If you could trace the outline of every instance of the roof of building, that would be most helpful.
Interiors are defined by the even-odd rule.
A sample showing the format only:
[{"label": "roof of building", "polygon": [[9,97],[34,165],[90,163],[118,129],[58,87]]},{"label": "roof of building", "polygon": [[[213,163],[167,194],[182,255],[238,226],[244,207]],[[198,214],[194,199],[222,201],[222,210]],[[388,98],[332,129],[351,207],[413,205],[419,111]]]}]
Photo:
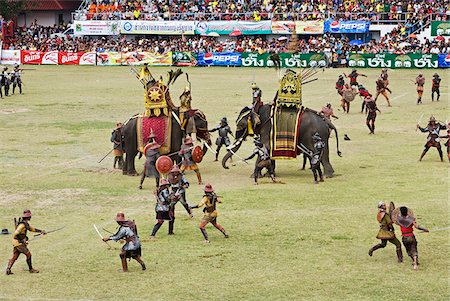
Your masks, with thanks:
[{"label": "roof of building", "polygon": [[26,10],[33,11],[59,11],[63,10],[65,11],[69,10],[73,11],[77,9],[80,5],[82,1],[81,0],[77,1],[73,0],[29,0],[27,1],[26,2]]}]

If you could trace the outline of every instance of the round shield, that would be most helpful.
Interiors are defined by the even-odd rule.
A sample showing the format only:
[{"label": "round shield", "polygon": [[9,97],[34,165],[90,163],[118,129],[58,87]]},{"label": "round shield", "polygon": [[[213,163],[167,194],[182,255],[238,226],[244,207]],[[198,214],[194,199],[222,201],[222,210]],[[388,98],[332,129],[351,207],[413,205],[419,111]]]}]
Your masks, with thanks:
[{"label": "round shield", "polygon": [[200,163],[202,161],[203,155],[204,155],[201,147],[197,145],[197,146],[194,147],[192,151],[192,158],[195,163]]},{"label": "round shield", "polygon": [[355,93],[352,91],[347,90],[343,92],[343,96],[344,100],[348,101],[349,102],[353,101],[355,98]]},{"label": "round shield", "polygon": [[170,157],[166,156],[160,156],[157,160],[155,165],[157,170],[161,173],[164,174],[168,173],[172,168],[173,167],[173,163]]},{"label": "round shield", "polygon": [[[393,223],[400,225],[401,220],[398,220],[402,218],[400,211],[400,207],[398,207],[393,210],[391,214],[391,219]],[[411,219],[414,220],[415,216],[414,217],[414,213],[408,206],[407,219]]]}]

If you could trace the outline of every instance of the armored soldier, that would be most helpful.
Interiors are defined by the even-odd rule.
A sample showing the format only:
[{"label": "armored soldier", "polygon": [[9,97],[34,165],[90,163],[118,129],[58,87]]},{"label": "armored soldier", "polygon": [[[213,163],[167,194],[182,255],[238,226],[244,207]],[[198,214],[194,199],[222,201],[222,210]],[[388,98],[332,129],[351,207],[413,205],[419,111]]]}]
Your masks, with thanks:
[{"label": "armored soldier", "polygon": [[108,237],[104,237],[103,241],[115,240],[113,241],[125,240],[125,243],[122,248],[120,255],[122,266],[123,273],[128,271],[127,259],[132,258],[136,260],[141,266],[142,270],[146,270],[145,264],[141,258],[141,246],[135,222],[130,220],[126,220],[123,212],[118,212],[116,216],[115,220],[120,226],[118,230],[115,234]]},{"label": "armored soldier", "polygon": [[167,179],[161,179],[157,191],[155,192],[156,204],[155,209],[157,222],[154,226],[151,234],[150,239],[154,239],[156,234],[166,219],[169,221],[169,235],[173,234],[173,230],[175,217],[175,205],[179,198],[179,195],[174,194],[169,191],[170,183]]},{"label": "armored soldier", "polygon": [[258,87],[256,83],[252,83],[251,87],[252,89],[252,109],[254,113],[258,114],[260,108],[263,104],[261,99],[262,97],[262,90]]},{"label": "armored soldier", "polygon": [[225,238],[228,238],[229,236],[225,230],[221,225],[217,223],[217,219],[218,213],[216,209],[216,203],[222,203],[221,199],[217,196],[211,184],[206,184],[204,188],[204,195],[201,201],[198,205],[190,207],[193,208],[200,208],[204,206],[205,208],[203,209],[204,215],[200,223],[199,227],[202,233],[205,240],[205,243],[209,243],[209,239],[205,227],[209,223],[210,223],[221,232],[222,232]]},{"label": "armored soldier", "polygon": [[122,170],[123,164],[124,142],[122,132],[121,133],[122,123],[120,122],[116,122],[116,126],[112,133],[111,138],[111,142],[113,142],[114,156],[114,161],[113,168],[116,168],[116,164],[117,164],[118,168]]},{"label": "armored soldier", "polygon": [[424,147],[425,147],[420,157],[419,161],[422,161],[422,159],[431,147],[436,147],[438,151],[441,160],[443,163],[443,155],[440,143],[440,135],[439,137],[440,130],[446,129],[446,126],[441,124],[438,122],[436,122],[435,116],[431,116],[428,123],[427,127],[423,128],[418,124],[417,123],[417,128],[422,132],[428,132],[427,141]]},{"label": "armored soldier", "polygon": [[352,69],[352,72],[348,75],[347,76],[344,72],[344,76],[350,79],[350,86],[359,86],[359,83],[357,81],[357,77],[360,76],[367,77],[367,76],[363,74],[359,74],[356,70],[357,69]]},{"label": "armored soldier", "polygon": [[345,82],[344,79],[343,75],[339,75],[338,80],[336,83],[335,87],[337,91],[338,94],[342,96],[343,96],[343,91]]},{"label": "armored soldier", "polygon": [[374,246],[368,252],[369,256],[372,256],[374,251],[378,249],[386,247],[388,241],[396,246],[396,250],[398,261],[399,263],[403,262],[403,256],[400,241],[396,238],[395,234],[392,220],[390,214],[386,209],[386,205],[382,200],[378,204],[378,209],[377,220],[380,224],[380,229],[376,237],[376,238],[381,240],[381,243]]},{"label": "armored soldier", "polygon": [[10,80],[8,76],[8,67],[5,66],[3,69],[3,70],[0,75],[1,76],[0,81],[0,91],[2,86],[4,87],[5,96],[9,96],[9,90]]},{"label": "armored soldier", "polygon": [[373,99],[371,94],[369,93],[364,99],[367,110],[367,113],[366,124],[370,131],[369,135],[370,134],[374,134],[375,128],[375,122],[377,115],[377,111],[381,113],[381,112],[377,107],[375,100]]},{"label": "armored soldier", "polygon": [[380,94],[384,96],[387,102],[389,107],[391,106],[386,90],[385,81],[381,78],[383,77],[378,77],[376,81],[376,93],[375,102]]},{"label": "armored soldier", "polygon": [[318,178],[320,182],[324,182],[323,176],[320,165],[324,147],[325,147],[325,143],[324,142],[318,133],[316,132],[312,137],[314,142],[313,151],[310,158],[311,169],[313,173],[314,179],[314,183],[317,184],[319,183]]},{"label": "armored soldier", "polygon": [[[179,200],[187,212],[190,216],[191,217],[193,217],[192,212],[192,210],[190,209],[186,199],[186,189],[189,188],[189,183],[185,176],[181,172],[177,165],[174,165],[170,171],[169,173],[168,180],[171,185],[172,193],[173,191],[174,195],[179,195]],[[170,227],[170,223],[169,226],[169,234],[171,234]]]},{"label": "armored soldier", "polygon": [[196,173],[198,181],[198,184],[201,185],[202,183],[201,174],[197,165],[193,160],[192,153],[194,146],[192,138],[188,136],[184,139],[184,143],[181,147],[180,151],[178,153],[182,158],[181,171],[183,174],[185,170],[192,170]]},{"label": "armored soldier", "polygon": [[422,102],[422,97],[424,89],[425,79],[425,78],[422,73],[419,73],[418,77],[416,79],[415,83],[417,86],[416,90],[418,94],[418,97],[417,104],[421,104]]},{"label": "armored soldier", "polygon": [[380,76],[384,82],[384,85],[385,91],[386,89],[389,93],[393,93],[392,92],[388,87],[389,83],[388,76],[388,69],[384,68],[383,68],[381,72],[381,75]]},{"label": "armored soldier", "polygon": [[436,72],[433,76],[432,83],[432,101],[434,101],[434,93],[438,94],[437,95],[437,101],[439,101],[440,95],[440,85],[441,79],[437,73]]},{"label": "armored soldier", "polygon": [[229,134],[233,135],[227,121],[227,117],[223,117],[220,122],[220,125],[217,126],[213,129],[208,132],[213,132],[218,131],[219,136],[217,137],[216,142],[217,147],[216,152],[215,161],[218,161],[218,158],[221,147],[224,145],[227,147],[231,144],[228,135]]},{"label": "armored soldier", "polygon": [[246,161],[252,159],[253,157],[258,156],[257,163],[255,164],[254,175],[254,180],[256,186],[259,182],[257,180],[263,168],[267,169],[271,178],[273,182],[276,182],[275,176],[271,160],[269,151],[265,145],[259,140],[259,138],[254,139],[254,143],[256,147],[253,152],[248,158],[244,159],[244,161]]},{"label": "armored soldier", "polygon": [[358,88],[359,95],[361,96],[363,100],[361,109],[361,113],[363,113],[365,107],[365,103],[364,99],[370,94],[368,90],[362,85],[359,85]]},{"label": "armored soldier", "polygon": [[15,65],[14,70],[12,74],[12,78],[11,78],[13,85],[13,95],[15,92],[16,86],[18,86],[20,94],[22,94],[22,84],[21,73],[21,69],[19,69],[19,65]]},{"label": "armored soldier", "polygon": [[13,275],[11,269],[13,265],[18,258],[20,254],[24,254],[26,256],[26,260],[30,273],[38,273],[40,272],[32,267],[32,255],[27,246],[28,242],[27,231],[37,232],[45,235],[47,233],[43,230],[40,230],[31,226],[29,223],[32,217],[32,214],[30,210],[25,210],[17,225],[14,233],[12,242],[13,244],[13,257],[9,260],[6,271],[6,275]]},{"label": "armored soldier", "polygon": [[412,211],[406,207],[400,207],[399,210],[395,209],[392,214],[392,218],[395,223],[400,226],[400,229],[402,233],[402,241],[405,248],[409,257],[413,260],[413,269],[417,270],[419,264],[417,246],[417,241],[413,232],[414,227],[425,232],[429,232],[429,230],[425,228],[418,225]]},{"label": "armored soldier", "polygon": [[142,185],[146,177],[155,177],[156,181],[156,187],[158,187],[160,180],[160,175],[157,169],[156,168],[156,162],[157,160],[160,156],[159,151],[160,145],[154,141],[149,143],[144,147],[144,153],[146,158],[146,162],[144,164],[144,170],[141,176],[140,184],[139,189],[142,189]]}]

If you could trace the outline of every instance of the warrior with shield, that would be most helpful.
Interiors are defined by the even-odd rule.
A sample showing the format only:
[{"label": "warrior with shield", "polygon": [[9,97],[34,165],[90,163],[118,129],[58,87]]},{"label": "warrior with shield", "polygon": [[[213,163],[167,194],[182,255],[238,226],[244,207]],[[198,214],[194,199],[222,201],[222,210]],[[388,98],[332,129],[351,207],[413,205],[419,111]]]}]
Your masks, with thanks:
[{"label": "warrior with shield", "polygon": [[118,169],[122,169],[124,160],[123,162],[124,144],[123,135],[121,131],[122,127],[122,123],[118,121],[117,123],[116,121],[116,126],[112,133],[111,138],[111,142],[113,142],[114,155],[114,159],[113,168],[116,168],[116,163]]},{"label": "warrior with shield", "polygon": [[155,209],[157,222],[154,226],[151,234],[150,239],[154,239],[156,234],[166,219],[169,221],[169,235],[173,234],[173,230],[175,217],[175,205],[179,198],[179,197],[169,191],[170,183],[167,179],[161,179],[157,191],[155,192],[156,204]]},{"label": "warrior with shield", "polygon": [[374,251],[381,248],[385,248],[388,241],[396,246],[396,250],[398,261],[399,263],[403,262],[403,255],[400,241],[396,238],[394,230],[393,223],[391,218],[391,214],[394,209],[394,204],[391,202],[388,209],[384,202],[380,201],[378,204],[378,213],[376,217],[378,222],[380,223],[380,229],[376,237],[382,242],[374,246],[368,252],[369,256],[372,256]]},{"label": "warrior with shield", "polygon": [[159,148],[161,147],[157,142],[153,141],[154,142],[149,142],[144,148],[143,152],[146,158],[146,162],[144,164],[144,170],[141,176],[140,184],[139,189],[142,189],[142,185],[146,177],[155,177],[156,179],[156,187],[160,186],[159,185],[160,179],[160,175],[157,169],[156,168],[156,162],[157,160],[160,156],[159,152]]},{"label": "warrior with shield", "polygon": [[142,270],[146,270],[145,264],[141,258],[141,246],[135,222],[130,220],[125,219],[125,216],[123,212],[118,212],[116,216],[115,220],[120,227],[115,234],[108,237],[104,237],[103,240],[104,241],[114,240],[113,241],[125,240],[125,243],[122,248],[120,255],[122,266],[122,272],[128,272],[127,259],[134,258],[141,266]]},{"label": "warrior with shield", "polygon": [[418,77],[416,77],[416,81],[414,82],[417,86],[416,90],[418,94],[418,97],[417,104],[421,104],[422,102],[422,97],[424,89],[425,79],[425,78],[422,73],[419,73]]},{"label": "warrior with shield", "polygon": [[439,101],[440,95],[440,89],[439,91],[441,79],[437,73],[436,72],[433,76],[432,83],[432,101],[434,101],[434,95],[436,92],[437,96],[437,101]]},{"label": "warrior with shield", "polygon": [[354,100],[355,97],[358,93],[355,89],[349,86],[350,85],[346,83],[343,88],[342,90],[341,107],[343,108],[344,112],[349,113],[350,106],[350,102]]},{"label": "warrior with shield", "polygon": [[[173,194],[177,196],[179,196],[179,200],[191,218],[192,216],[193,218],[192,211],[191,209],[190,209],[186,199],[186,190],[189,186],[189,183],[185,176],[181,172],[180,168],[176,165],[174,165],[170,171],[169,173],[168,180],[171,185],[171,189]],[[169,234],[173,234],[170,229],[170,223],[169,226]]]},{"label": "warrior with shield", "polygon": [[36,232],[41,233],[45,235],[46,231],[42,230],[32,227],[29,223],[32,217],[32,214],[30,210],[25,210],[17,225],[14,233],[12,242],[13,244],[13,257],[9,260],[6,271],[6,275],[13,275],[11,269],[15,262],[18,258],[20,254],[24,254],[26,256],[26,260],[30,273],[38,273],[40,272],[32,267],[32,255],[27,246],[28,242],[27,231]]},{"label": "warrior with shield", "polygon": [[196,163],[196,158],[199,156],[198,151],[199,148],[201,152],[201,147],[196,148],[194,146],[192,138],[188,136],[184,140],[184,142],[179,152],[178,153],[182,158],[181,167],[181,171],[183,174],[185,170],[192,170],[196,173],[198,181],[198,184],[201,185],[202,181],[201,174],[198,167]]},{"label": "warrior with shield", "polygon": [[387,102],[389,107],[391,106],[386,90],[385,81],[381,78],[383,77],[378,77],[376,81],[376,91],[375,102],[380,94],[384,96]]},{"label": "warrior with shield", "polygon": [[429,232],[429,230],[425,228],[418,225],[414,216],[412,210],[406,207],[401,207],[395,209],[392,213],[392,218],[393,222],[400,226],[400,229],[402,233],[402,241],[405,248],[409,257],[413,260],[413,269],[417,270],[419,264],[417,246],[417,241],[413,232],[414,228],[427,232]]},{"label": "warrior with shield", "polygon": [[213,132],[218,131],[219,137],[217,137],[216,142],[217,147],[216,152],[215,161],[218,161],[218,158],[221,147],[224,145],[227,147],[231,144],[229,139],[228,134],[233,135],[230,128],[226,117],[223,117],[220,122],[220,125],[217,126],[213,129],[208,132]]},{"label": "warrior with shield", "polygon": [[427,127],[423,128],[418,124],[417,123],[417,127],[420,131],[425,133],[428,132],[427,141],[424,147],[425,147],[418,161],[422,161],[422,159],[431,147],[436,147],[438,151],[441,160],[443,163],[443,155],[440,143],[440,135],[439,137],[440,130],[442,130],[446,129],[446,125],[441,124],[437,122],[434,116],[431,116],[428,123]]}]

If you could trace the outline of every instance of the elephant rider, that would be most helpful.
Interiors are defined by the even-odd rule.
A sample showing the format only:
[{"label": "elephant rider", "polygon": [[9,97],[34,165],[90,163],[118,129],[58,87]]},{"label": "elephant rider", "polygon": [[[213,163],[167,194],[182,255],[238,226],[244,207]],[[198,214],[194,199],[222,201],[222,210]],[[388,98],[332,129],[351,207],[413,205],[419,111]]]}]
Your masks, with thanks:
[{"label": "elephant rider", "polygon": [[363,100],[361,109],[361,113],[363,113],[365,107],[365,103],[364,99],[370,94],[368,90],[362,85],[359,85],[358,88],[358,92],[360,96],[361,96]]},{"label": "elephant rider", "polygon": [[338,94],[342,96],[343,94],[344,85],[345,83],[343,75],[339,75],[338,79],[335,86],[336,89]]},{"label": "elephant rider", "polygon": [[396,250],[398,261],[399,263],[403,262],[403,256],[400,241],[396,238],[395,234],[392,220],[390,214],[386,209],[386,205],[382,200],[378,204],[377,220],[380,224],[380,229],[376,237],[376,238],[381,240],[381,243],[374,246],[368,252],[369,256],[372,256],[374,251],[378,249],[386,247],[388,241],[396,246]]},{"label": "elephant rider", "polygon": [[155,192],[156,204],[155,209],[157,222],[154,226],[151,234],[150,239],[154,239],[156,234],[166,219],[169,221],[169,235],[173,234],[173,229],[175,217],[175,205],[179,198],[179,196],[172,193],[169,191],[170,183],[167,179],[161,179],[157,191]]},{"label": "elephant rider", "polygon": [[213,132],[218,131],[219,136],[217,137],[216,142],[217,147],[216,152],[215,161],[218,161],[218,158],[221,147],[224,145],[227,147],[231,144],[228,134],[233,135],[230,128],[226,117],[223,117],[220,121],[220,125],[217,126],[211,130],[209,130],[209,132]]},{"label": "elephant rider", "polygon": [[311,169],[313,173],[314,179],[314,183],[317,184],[319,183],[318,178],[320,182],[324,182],[323,176],[320,165],[324,147],[325,147],[325,143],[324,142],[320,136],[316,131],[312,138],[314,143],[313,147],[313,151],[310,158]]},{"label": "elephant rider", "polygon": [[425,148],[422,153],[420,157],[419,161],[422,161],[422,159],[431,147],[436,147],[438,151],[441,160],[443,163],[443,155],[440,142],[440,135],[439,137],[440,130],[442,130],[446,129],[446,126],[441,124],[438,122],[436,122],[435,116],[431,116],[428,123],[427,127],[423,128],[418,124],[417,123],[417,128],[422,132],[428,132],[427,141],[425,145],[424,146]]},{"label": "elephant rider", "polygon": [[437,73],[434,73],[432,81],[432,101],[434,101],[434,93],[438,94],[437,95],[437,101],[439,101],[440,95],[440,89],[439,91],[441,79]]},{"label": "elephant rider", "polygon": [[116,216],[115,220],[120,227],[115,234],[108,237],[104,237],[103,241],[115,240],[113,241],[125,240],[125,243],[122,248],[120,255],[119,255],[121,259],[123,272],[128,272],[128,267],[126,259],[132,258],[136,260],[141,266],[142,270],[146,270],[145,264],[141,258],[141,246],[135,222],[130,220],[126,220],[123,212],[118,212]]},{"label": "elephant rider", "polygon": [[365,97],[364,101],[366,106],[367,112],[366,124],[370,131],[369,135],[370,134],[374,134],[375,128],[375,122],[377,115],[377,111],[381,113],[381,112],[378,108],[374,99],[373,99],[371,94],[370,93]]},{"label": "elephant rider", "polygon": [[123,136],[121,131],[122,127],[122,123],[118,121],[117,123],[116,121],[116,126],[112,133],[111,138],[111,142],[113,142],[114,156],[114,161],[113,168],[116,168],[116,162],[118,165],[118,169],[122,169],[123,165],[124,141]]},{"label": "elephant rider", "polygon": [[24,254],[26,256],[26,260],[30,273],[38,273],[40,272],[32,267],[32,255],[27,246],[28,242],[27,231],[37,232],[45,235],[46,233],[45,231],[32,227],[29,223],[32,217],[32,214],[30,210],[25,210],[20,218],[14,233],[12,242],[13,244],[13,257],[9,260],[6,271],[6,275],[13,275],[11,269],[15,262],[18,258],[20,254]]},{"label": "elephant rider", "polygon": [[326,120],[331,121],[331,117],[338,119],[338,117],[334,115],[333,108],[332,110],[331,103],[327,103],[326,106],[322,107],[321,111],[318,113],[322,116],[326,118]]},{"label": "elephant rider", "polygon": [[[181,129],[186,132],[186,126],[191,127],[195,127],[194,120],[190,118],[194,116],[189,116],[189,112],[192,110],[191,103],[192,100],[191,91],[189,87],[185,87],[183,92],[182,93],[179,97],[180,101],[180,106],[179,110],[181,125]],[[189,121],[192,124],[188,124]]]},{"label": "elephant rider", "polygon": [[393,93],[392,92],[388,87],[389,83],[388,76],[388,72],[387,74],[388,70],[385,68],[383,68],[381,72],[381,75],[380,76],[384,82],[384,85],[385,91],[386,89],[389,93]]},{"label": "elephant rider", "polygon": [[181,167],[181,171],[183,174],[185,170],[192,170],[196,173],[198,181],[198,184],[201,185],[202,181],[201,174],[197,165],[193,160],[192,153],[194,146],[193,141],[191,137],[187,136],[184,140],[184,142],[181,147],[180,151],[178,153],[182,158]]},{"label": "elephant rider", "polygon": [[399,207],[400,215],[397,216],[395,220],[396,224],[400,226],[400,229],[402,233],[402,241],[405,248],[409,257],[413,260],[413,269],[417,270],[419,264],[418,255],[417,245],[417,241],[413,232],[414,227],[425,232],[429,232],[429,230],[425,228],[418,225],[415,218],[410,210],[406,207]]},{"label": "elephant rider", "polygon": [[[174,195],[179,196],[179,200],[191,218],[193,217],[191,208],[190,210],[186,198],[186,190],[189,186],[189,183],[185,176],[181,172],[177,165],[174,165],[169,173],[168,180],[171,185],[171,190]],[[172,228],[169,222],[169,235],[173,233],[173,222],[172,224]]]},{"label": "elephant rider", "polygon": [[418,94],[417,104],[421,104],[422,102],[422,97],[424,89],[425,79],[425,78],[422,73],[419,73],[418,77],[416,77],[416,81],[414,82],[417,86],[416,90]]},{"label": "elephant rider", "polygon": [[376,91],[375,102],[380,94],[384,96],[387,102],[389,107],[391,106],[386,90],[385,81],[381,78],[383,77],[378,77],[376,81]]},{"label": "elephant rider", "polygon": [[14,95],[16,86],[18,86],[20,94],[22,94],[22,86],[21,73],[21,69],[19,69],[19,65],[16,64],[13,71],[11,80],[13,84],[13,93]]},{"label": "elephant rider", "polygon": [[276,180],[272,163],[270,156],[270,153],[267,147],[260,141],[259,137],[254,140],[254,143],[256,147],[251,155],[245,159],[243,160],[245,161],[249,160],[256,156],[257,155],[258,157],[256,165],[255,163],[254,175],[253,173],[254,178],[255,186],[256,184],[257,186],[258,182],[257,180],[263,168],[267,169],[271,178],[273,182],[276,182]]},{"label": "elephant rider", "polygon": [[160,175],[157,169],[156,168],[156,162],[157,160],[160,156],[159,150],[161,146],[156,142],[154,140],[153,142],[149,142],[144,148],[144,153],[146,158],[146,162],[144,164],[144,170],[141,176],[140,184],[139,189],[142,189],[142,185],[146,177],[155,177],[156,181],[156,187],[160,186],[159,185],[160,179]]},{"label": "elephant rider", "polygon": [[347,75],[344,73],[343,73],[345,77],[349,78],[350,80],[350,86],[359,86],[358,82],[357,81],[357,77],[360,76],[367,77],[366,75],[358,73],[356,70],[357,69],[352,69],[351,73],[348,75]]},{"label": "elephant rider", "polygon": [[222,203],[221,199],[217,196],[211,184],[207,183],[204,188],[204,195],[202,199],[199,204],[191,207],[192,209],[197,208],[206,207],[203,209],[204,215],[199,226],[205,240],[205,243],[209,243],[209,239],[205,227],[209,223],[210,223],[221,232],[222,232],[225,238],[228,238],[229,236],[225,230],[221,225],[217,223],[217,219],[218,213],[216,209],[216,203]]},{"label": "elephant rider", "polygon": [[447,128],[447,132],[445,136],[440,136],[440,138],[446,138],[447,140],[445,144],[444,144],[447,148],[448,159],[450,163],[450,142],[449,144],[450,140],[450,122],[448,122],[446,126]]}]

